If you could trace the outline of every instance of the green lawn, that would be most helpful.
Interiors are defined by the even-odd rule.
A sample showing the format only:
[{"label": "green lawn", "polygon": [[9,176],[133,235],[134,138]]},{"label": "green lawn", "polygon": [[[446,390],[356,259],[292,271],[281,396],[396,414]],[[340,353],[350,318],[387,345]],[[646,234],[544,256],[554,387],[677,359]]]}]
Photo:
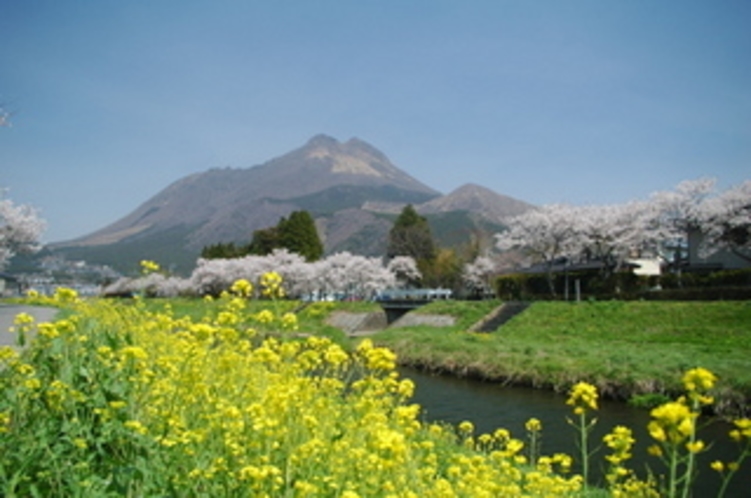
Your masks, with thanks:
[{"label": "green lawn", "polygon": [[[680,377],[687,369],[698,366],[707,368],[719,375],[718,411],[735,411],[746,408],[751,400],[751,302],[629,302],[611,301],[578,303],[544,302],[536,303],[495,332],[488,334],[466,333],[465,329],[482,315],[489,303],[456,303],[459,326],[441,329],[421,327],[386,330],[373,337],[379,344],[391,347],[404,363],[462,374],[537,386],[564,389],[580,379],[595,383],[604,393],[619,398],[628,398],[635,394],[672,393],[681,390]],[[440,303],[438,308],[426,307],[419,312],[452,312],[451,303]]]}]

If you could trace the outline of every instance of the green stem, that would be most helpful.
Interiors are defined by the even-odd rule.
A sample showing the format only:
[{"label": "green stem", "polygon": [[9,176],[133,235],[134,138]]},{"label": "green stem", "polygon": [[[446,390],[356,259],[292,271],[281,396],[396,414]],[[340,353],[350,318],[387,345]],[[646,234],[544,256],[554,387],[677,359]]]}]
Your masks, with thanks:
[{"label": "green stem", "polygon": [[530,465],[535,466],[537,459],[537,431],[530,431]]},{"label": "green stem", "polygon": [[668,498],[676,498],[677,477],[678,457],[676,447],[671,447],[670,458],[669,485]]},{"label": "green stem", "polygon": [[584,489],[586,490],[588,485],[589,469],[588,437],[588,428],[586,424],[586,413],[582,413],[580,416],[580,447],[582,459],[582,473],[584,484]]},{"label": "green stem", "polygon": [[729,471],[727,475],[725,476],[724,477],[721,487],[717,495],[717,498],[723,498],[729,484],[729,483],[733,476],[735,472],[733,471]]},{"label": "green stem", "polygon": [[747,446],[736,461],[737,467],[728,471],[728,474],[724,478],[719,492],[716,498],[723,498],[728,486],[734,475],[741,466],[746,457],[750,455],[749,446]]},{"label": "green stem", "polygon": [[[695,460],[695,455],[694,451],[689,450],[685,473],[683,477],[683,489],[682,498],[688,498],[693,479],[692,479],[694,470]],[[689,448],[692,447],[696,440],[696,424],[698,420],[700,405],[697,398],[692,401],[692,413],[696,413],[696,417],[694,420],[693,430],[691,432],[689,439]]]}]

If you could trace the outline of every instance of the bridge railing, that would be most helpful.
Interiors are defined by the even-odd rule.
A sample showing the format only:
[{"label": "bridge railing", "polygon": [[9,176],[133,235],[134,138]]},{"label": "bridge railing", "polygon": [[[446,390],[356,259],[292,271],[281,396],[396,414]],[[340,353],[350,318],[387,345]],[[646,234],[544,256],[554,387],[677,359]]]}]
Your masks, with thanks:
[{"label": "bridge railing", "polygon": [[422,289],[390,289],[382,291],[376,295],[375,300],[380,302],[397,301],[407,301],[411,300],[420,301],[447,300],[452,298],[452,291],[449,289],[420,288]]}]

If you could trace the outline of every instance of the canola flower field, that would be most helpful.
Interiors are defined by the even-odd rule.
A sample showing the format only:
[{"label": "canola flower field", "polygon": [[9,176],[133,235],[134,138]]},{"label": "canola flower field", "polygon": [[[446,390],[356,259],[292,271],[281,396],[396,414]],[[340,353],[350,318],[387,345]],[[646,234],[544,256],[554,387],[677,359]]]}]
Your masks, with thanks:
[{"label": "canola flower field", "polygon": [[[627,466],[633,441],[629,428],[617,427],[605,438],[607,481],[598,488],[587,486],[589,450],[588,433],[596,420],[597,388],[581,381],[570,390],[571,423],[578,431],[577,455],[538,455],[537,446],[543,428],[536,418],[527,422],[527,433],[518,437],[501,428],[490,434],[477,434],[469,421],[455,426],[422,422],[419,405],[409,403],[415,385],[397,374],[395,354],[365,339],[351,352],[327,338],[298,332],[295,313],[274,311],[274,299],[281,296],[281,280],[272,272],[259,282],[270,308],[252,314],[247,307],[253,284],[240,280],[199,318],[176,314],[167,300],[157,310],[138,299],[131,302],[79,298],[72,290],[60,289],[52,299],[32,295],[28,301],[61,307],[64,318],[50,323],[35,323],[29,315],[18,315],[14,329],[22,349],[0,348],[0,493],[4,496],[133,496],[400,497],[687,496],[697,472],[693,457],[711,443],[696,440],[696,427],[701,407],[711,403],[715,376],[701,367],[686,372],[683,381],[687,395],[653,410],[649,431],[655,443],[650,450],[664,459],[660,477],[638,478]],[[729,436],[739,443],[738,460],[713,463],[706,471],[722,473],[725,485],[751,451],[751,420],[740,419]],[[570,471],[577,459],[585,470],[579,475]]]}]

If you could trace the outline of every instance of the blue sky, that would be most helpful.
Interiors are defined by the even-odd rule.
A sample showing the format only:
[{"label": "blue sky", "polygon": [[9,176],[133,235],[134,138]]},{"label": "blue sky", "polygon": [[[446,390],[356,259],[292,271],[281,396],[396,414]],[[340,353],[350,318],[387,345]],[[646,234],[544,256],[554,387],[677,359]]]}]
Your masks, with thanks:
[{"label": "blue sky", "polygon": [[751,2],[674,0],[323,1],[118,1],[0,0],[0,101],[12,112],[13,127],[0,129],[0,184],[14,201],[36,205],[50,224],[44,240],[57,241],[85,235],[122,217],[175,180],[214,167],[252,167],[296,148],[320,132],[344,141],[355,135],[380,149],[400,168],[444,194],[470,181],[532,203],[616,204],[671,188],[684,179],[715,176],[723,189],[751,176]]}]

